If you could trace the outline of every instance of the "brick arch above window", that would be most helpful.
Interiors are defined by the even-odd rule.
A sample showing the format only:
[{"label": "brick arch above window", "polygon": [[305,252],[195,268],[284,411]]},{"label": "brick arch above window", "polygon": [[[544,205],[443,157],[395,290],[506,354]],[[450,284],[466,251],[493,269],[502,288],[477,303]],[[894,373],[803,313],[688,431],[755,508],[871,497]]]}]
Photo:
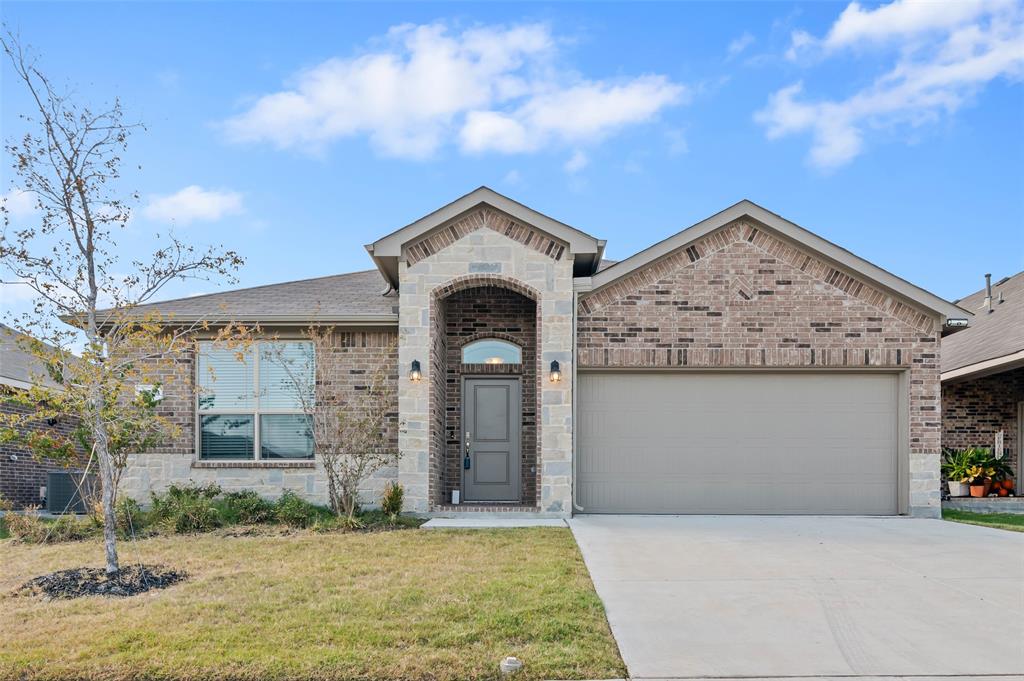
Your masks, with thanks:
[{"label": "brick arch above window", "polygon": [[467,336],[458,340],[458,347],[463,347],[473,342],[481,340],[498,340],[511,343],[521,348],[522,344],[520,339],[510,334],[502,332],[496,332],[484,331]]},{"label": "brick arch above window", "polygon": [[506,289],[517,293],[539,304],[541,300],[541,293],[533,287],[517,279],[496,274],[470,274],[454,278],[448,282],[433,289],[432,296],[434,300],[441,300],[465,289],[486,287]]}]

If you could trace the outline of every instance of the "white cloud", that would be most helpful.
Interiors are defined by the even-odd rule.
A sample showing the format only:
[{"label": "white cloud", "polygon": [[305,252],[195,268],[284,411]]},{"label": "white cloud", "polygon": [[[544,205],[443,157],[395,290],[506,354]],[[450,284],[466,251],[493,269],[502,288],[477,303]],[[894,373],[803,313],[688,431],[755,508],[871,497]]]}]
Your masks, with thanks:
[{"label": "white cloud", "polygon": [[764,126],[769,139],[810,132],[812,139],[809,162],[825,170],[846,164],[863,151],[865,131],[872,129],[922,125],[955,112],[991,81],[1000,78],[1019,80],[1024,73],[1024,12],[1020,6],[999,2],[961,3],[971,5],[971,10],[940,8],[938,4],[929,4],[935,13],[907,7],[907,0],[901,0],[868,12],[853,2],[840,16],[824,40],[818,41],[807,34],[794,34],[793,47],[815,45],[827,53],[850,45],[886,47],[880,44],[893,38],[899,48],[893,66],[868,86],[842,99],[816,99],[805,95],[802,81],[775,91],[764,108],[755,114],[755,120]]},{"label": "white cloud", "polygon": [[576,150],[563,166],[565,171],[570,174],[575,174],[583,170],[589,163],[589,159],[585,153],[580,150]]},{"label": "white cloud", "polygon": [[624,83],[615,85],[590,81],[564,88],[533,95],[517,108],[508,112],[470,112],[460,134],[460,146],[467,152],[497,151],[507,153],[534,151],[554,143],[582,144],[598,141],[626,126],[648,121],[665,107],[680,102],[687,91],[682,86],[674,84],[662,76],[642,76]]},{"label": "white cloud", "polygon": [[37,209],[37,198],[34,193],[16,188],[12,188],[9,192],[0,196],[0,203],[6,210],[9,217],[13,219],[20,219],[29,217],[36,213]]},{"label": "white cloud", "polygon": [[190,185],[173,194],[152,197],[144,208],[143,215],[148,219],[164,222],[172,222],[179,225],[187,225],[197,221],[215,221],[225,216],[240,213],[242,209],[242,195],[238,192],[218,190],[206,190],[196,185]]},{"label": "white cloud", "polygon": [[441,24],[395,26],[388,33],[381,48],[358,57],[330,59],[298,74],[286,89],[260,97],[248,110],[224,123],[229,139],[241,142],[270,142],[278,147],[318,153],[338,139],[364,135],[384,155],[409,158],[426,158],[452,142],[465,152],[524,153],[556,144],[573,145],[596,142],[621,128],[649,120],[666,107],[684,100],[685,88],[657,74],[610,82],[586,79],[558,63],[558,40],[547,25],[481,26],[456,32]]},{"label": "white cloud", "polygon": [[824,41],[825,48],[830,50],[854,46],[867,42],[880,42],[912,36],[931,31],[949,30],[993,12],[1013,6],[1013,0],[973,0],[946,2],[922,2],[918,0],[896,0],[895,2],[872,9],[865,9],[856,1],[847,6],[830,30]]},{"label": "white cloud", "polygon": [[755,42],[755,38],[749,31],[745,31],[744,33],[730,42],[727,48],[728,57],[735,57],[743,52]]}]

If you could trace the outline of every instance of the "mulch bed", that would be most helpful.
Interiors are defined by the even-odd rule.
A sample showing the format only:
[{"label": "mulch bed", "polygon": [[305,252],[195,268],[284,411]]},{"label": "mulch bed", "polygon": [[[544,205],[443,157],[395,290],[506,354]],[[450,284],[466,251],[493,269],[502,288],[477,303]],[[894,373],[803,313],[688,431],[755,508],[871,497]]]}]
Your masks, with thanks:
[{"label": "mulch bed", "polygon": [[103,568],[78,568],[59,571],[31,579],[19,588],[22,593],[28,595],[40,595],[49,599],[69,599],[96,595],[112,597],[128,597],[156,589],[166,588],[187,578],[186,573],[157,565],[133,565],[124,567],[115,575],[107,575]]}]

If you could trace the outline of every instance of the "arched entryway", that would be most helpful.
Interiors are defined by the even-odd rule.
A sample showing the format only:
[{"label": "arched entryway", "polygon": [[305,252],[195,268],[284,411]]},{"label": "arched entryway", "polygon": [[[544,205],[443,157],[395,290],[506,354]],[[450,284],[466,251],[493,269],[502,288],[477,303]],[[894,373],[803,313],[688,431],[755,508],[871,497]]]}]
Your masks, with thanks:
[{"label": "arched entryway", "polygon": [[457,495],[461,506],[485,505],[537,507],[540,486],[539,413],[540,340],[539,293],[518,281],[493,277],[467,277],[438,289],[433,296],[431,314],[431,484],[432,503],[439,507],[450,506]]}]

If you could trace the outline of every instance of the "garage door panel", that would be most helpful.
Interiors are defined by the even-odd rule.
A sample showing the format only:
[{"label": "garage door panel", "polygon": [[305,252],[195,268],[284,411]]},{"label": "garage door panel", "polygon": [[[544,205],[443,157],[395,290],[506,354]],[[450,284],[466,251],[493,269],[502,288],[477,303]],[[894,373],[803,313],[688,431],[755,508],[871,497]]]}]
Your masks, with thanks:
[{"label": "garage door panel", "polygon": [[893,374],[807,373],[599,373],[579,375],[578,492],[586,512],[891,514],[896,512],[897,380]]}]

